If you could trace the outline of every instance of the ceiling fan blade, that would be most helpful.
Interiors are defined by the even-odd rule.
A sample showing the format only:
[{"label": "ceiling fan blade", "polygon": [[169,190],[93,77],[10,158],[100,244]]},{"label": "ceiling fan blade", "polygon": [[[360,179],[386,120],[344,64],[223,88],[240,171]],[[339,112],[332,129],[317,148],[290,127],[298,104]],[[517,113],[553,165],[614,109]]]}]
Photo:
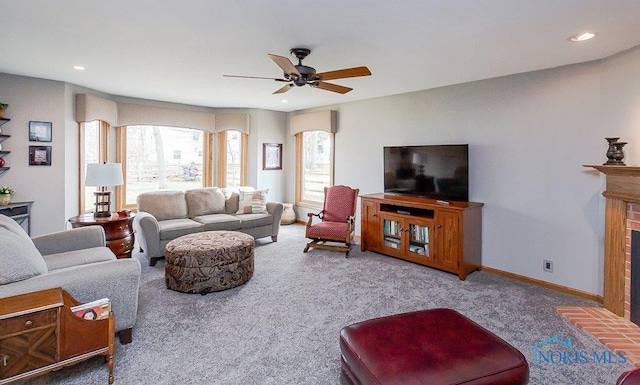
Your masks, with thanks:
[{"label": "ceiling fan blade", "polygon": [[289,91],[292,87],[293,89],[293,84],[288,84],[274,92],[273,94],[278,94],[283,93]]},{"label": "ceiling fan blade", "polygon": [[286,57],[270,54],[267,55],[283,70],[285,74],[292,75],[299,77],[301,77],[301,75],[291,61]]},{"label": "ceiling fan blade", "polygon": [[342,94],[344,94],[352,90],[352,88],[342,86],[330,83],[323,82],[319,82],[318,84],[314,86],[314,87],[334,92]]},{"label": "ceiling fan blade", "polygon": [[222,75],[225,77],[245,78],[256,79],[261,79],[274,80],[280,82],[288,82],[289,80],[279,78],[265,77],[250,76],[234,75]]},{"label": "ceiling fan blade", "polygon": [[366,66],[356,67],[320,73],[316,73],[314,77],[319,77],[321,81],[339,79],[354,77],[368,76],[372,74]]}]

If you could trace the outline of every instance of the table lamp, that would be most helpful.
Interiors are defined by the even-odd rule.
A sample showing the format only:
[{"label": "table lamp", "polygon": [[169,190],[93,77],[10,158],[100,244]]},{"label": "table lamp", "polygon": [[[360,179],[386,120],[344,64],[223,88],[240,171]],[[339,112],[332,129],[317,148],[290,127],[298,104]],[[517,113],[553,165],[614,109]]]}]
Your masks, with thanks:
[{"label": "table lamp", "polygon": [[94,164],[88,164],[86,172],[85,186],[93,186],[100,187],[100,191],[93,192],[96,198],[94,217],[107,217],[111,216],[110,208],[111,206],[111,193],[108,189],[109,186],[116,186],[125,184],[124,183],[121,163],[96,163]]}]

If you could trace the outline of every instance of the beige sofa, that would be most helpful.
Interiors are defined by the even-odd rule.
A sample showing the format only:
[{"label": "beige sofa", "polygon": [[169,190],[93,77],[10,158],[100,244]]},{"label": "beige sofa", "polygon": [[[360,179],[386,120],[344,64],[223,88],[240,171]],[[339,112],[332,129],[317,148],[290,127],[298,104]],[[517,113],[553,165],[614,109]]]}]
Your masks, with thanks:
[{"label": "beige sofa", "polygon": [[266,201],[266,193],[249,188],[238,190],[222,189],[213,187],[181,191],[158,191],[143,193],[137,197],[137,213],[134,219],[137,240],[141,249],[149,259],[149,265],[154,266],[159,258],[163,258],[166,244],[172,240],[184,235],[196,232],[220,230],[237,231],[252,235],[255,239],[269,237],[276,243],[284,204]]},{"label": "beige sofa", "polygon": [[78,301],[87,302],[106,297],[110,299],[115,317],[115,328],[123,345],[132,341],[132,328],[136,321],[138,306],[138,292],[141,273],[141,266],[137,259],[117,259],[114,253],[107,247],[104,229],[100,226],[91,226],[68,230],[30,238],[21,226],[8,216],[0,215],[0,298],[8,297],[52,288],[61,287],[68,292]]}]

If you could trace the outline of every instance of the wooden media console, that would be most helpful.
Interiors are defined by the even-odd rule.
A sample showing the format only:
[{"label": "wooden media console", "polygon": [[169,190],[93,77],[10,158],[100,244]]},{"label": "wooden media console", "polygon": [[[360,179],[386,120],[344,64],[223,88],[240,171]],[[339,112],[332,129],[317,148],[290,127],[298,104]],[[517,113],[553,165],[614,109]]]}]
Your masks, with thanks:
[{"label": "wooden media console", "polygon": [[481,266],[481,213],[482,203],[470,202],[440,201],[428,198],[378,193],[361,196],[361,251],[369,250],[456,274],[461,280],[465,280],[467,275]]}]

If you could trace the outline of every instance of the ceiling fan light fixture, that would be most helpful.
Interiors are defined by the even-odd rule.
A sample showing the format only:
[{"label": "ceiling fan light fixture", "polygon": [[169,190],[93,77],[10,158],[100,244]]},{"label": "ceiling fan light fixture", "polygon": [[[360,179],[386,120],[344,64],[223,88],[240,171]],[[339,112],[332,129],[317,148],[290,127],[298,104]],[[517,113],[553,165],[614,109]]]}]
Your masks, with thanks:
[{"label": "ceiling fan light fixture", "polygon": [[363,66],[343,69],[319,73],[316,72],[315,68],[308,66],[302,64],[302,60],[310,54],[311,50],[307,48],[293,48],[289,52],[298,59],[298,65],[294,65],[290,59],[279,55],[267,54],[283,71],[283,79],[256,76],[224,75],[222,76],[259,79],[270,79],[275,81],[289,83],[272,93],[277,94],[285,93],[296,86],[308,86],[341,94],[349,92],[352,88],[326,82],[325,80],[329,80],[349,78],[372,75],[368,68]]},{"label": "ceiling fan light fixture", "polygon": [[568,40],[572,42],[582,42],[590,40],[597,36],[597,33],[593,32],[585,32],[580,34],[574,35],[569,37]]}]

